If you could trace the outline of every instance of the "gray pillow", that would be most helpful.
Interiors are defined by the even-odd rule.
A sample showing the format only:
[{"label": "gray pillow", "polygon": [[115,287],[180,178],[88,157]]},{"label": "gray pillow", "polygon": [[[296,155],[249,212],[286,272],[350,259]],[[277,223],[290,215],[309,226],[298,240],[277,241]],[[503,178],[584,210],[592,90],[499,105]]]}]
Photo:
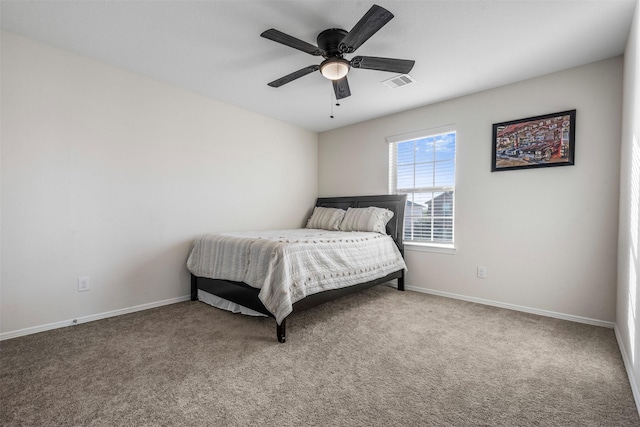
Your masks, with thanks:
[{"label": "gray pillow", "polygon": [[306,228],[313,229],[321,229],[334,231],[339,229],[340,224],[345,214],[345,210],[335,208],[315,207],[312,215],[307,222]]},{"label": "gray pillow", "polygon": [[393,212],[387,209],[376,207],[369,207],[365,208],[348,208],[340,226],[340,230],[345,231],[362,231],[377,232],[382,234],[386,234],[386,225],[393,216]]}]

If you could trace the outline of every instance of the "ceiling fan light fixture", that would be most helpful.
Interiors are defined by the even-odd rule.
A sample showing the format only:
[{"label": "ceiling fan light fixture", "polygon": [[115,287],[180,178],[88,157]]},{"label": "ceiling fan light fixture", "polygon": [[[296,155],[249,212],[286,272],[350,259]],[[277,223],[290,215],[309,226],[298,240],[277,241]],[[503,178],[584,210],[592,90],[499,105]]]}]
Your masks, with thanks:
[{"label": "ceiling fan light fixture", "polygon": [[341,79],[346,76],[350,68],[349,61],[344,59],[335,57],[336,58],[330,58],[324,61],[320,66],[320,71],[323,76],[328,79],[333,81]]}]

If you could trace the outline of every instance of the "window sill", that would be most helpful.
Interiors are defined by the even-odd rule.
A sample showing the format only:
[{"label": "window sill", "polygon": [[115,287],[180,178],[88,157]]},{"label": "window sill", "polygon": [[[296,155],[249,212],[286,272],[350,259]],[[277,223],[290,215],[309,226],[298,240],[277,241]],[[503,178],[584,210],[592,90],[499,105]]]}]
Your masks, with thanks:
[{"label": "window sill", "polygon": [[404,246],[405,250],[423,252],[427,252],[447,254],[456,254],[457,249],[454,245],[444,244],[428,244],[424,243],[404,242]]}]

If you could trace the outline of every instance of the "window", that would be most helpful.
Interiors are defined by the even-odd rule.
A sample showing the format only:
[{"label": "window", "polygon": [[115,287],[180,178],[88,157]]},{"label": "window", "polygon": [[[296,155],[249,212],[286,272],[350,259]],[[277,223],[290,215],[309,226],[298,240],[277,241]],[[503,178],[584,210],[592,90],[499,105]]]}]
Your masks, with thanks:
[{"label": "window", "polygon": [[451,246],[454,241],[454,213],[456,132],[453,126],[387,138],[389,145],[389,190],[391,194],[407,194],[407,204],[405,209],[404,230],[404,243],[433,244]]}]

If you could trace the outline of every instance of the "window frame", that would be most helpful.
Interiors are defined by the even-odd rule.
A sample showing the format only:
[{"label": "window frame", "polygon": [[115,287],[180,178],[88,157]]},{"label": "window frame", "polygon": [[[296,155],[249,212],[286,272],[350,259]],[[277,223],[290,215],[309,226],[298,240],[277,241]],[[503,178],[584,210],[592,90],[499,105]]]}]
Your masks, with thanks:
[{"label": "window frame", "polygon": [[[445,192],[450,191],[452,195],[451,237],[451,242],[446,242],[411,240],[404,240],[404,232],[403,235],[403,243],[407,249],[413,250],[454,254],[456,250],[455,229],[456,205],[455,200],[456,174],[457,149],[459,140],[456,126],[452,124],[413,132],[399,135],[390,136],[386,138],[389,148],[389,159],[388,164],[389,168],[388,183],[388,188],[389,194],[406,194],[430,192]],[[453,176],[454,182],[452,186],[414,187],[400,189],[400,193],[396,187],[397,183],[398,170],[397,147],[399,143],[434,137],[451,133],[455,133],[455,150],[453,158]],[[435,157],[433,161],[434,167],[436,163]]]}]

